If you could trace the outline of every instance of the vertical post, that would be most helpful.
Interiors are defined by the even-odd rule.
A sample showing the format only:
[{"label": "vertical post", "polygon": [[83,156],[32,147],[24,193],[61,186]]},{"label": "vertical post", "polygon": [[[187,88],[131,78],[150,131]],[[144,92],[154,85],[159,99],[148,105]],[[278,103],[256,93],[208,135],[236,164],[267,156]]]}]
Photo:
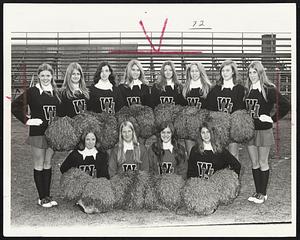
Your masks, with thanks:
[{"label": "vertical post", "polygon": [[[279,116],[279,110],[278,112],[279,106],[279,101],[280,83],[280,69],[277,65],[275,68],[276,78],[276,86],[278,93],[277,91],[276,98],[276,120]],[[280,145],[279,128],[279,121],[277,120],[276,123],[276,154],[278,161],[280,157],[279,153],[280,151],[279,147],[280,149],[279,143]]]}]

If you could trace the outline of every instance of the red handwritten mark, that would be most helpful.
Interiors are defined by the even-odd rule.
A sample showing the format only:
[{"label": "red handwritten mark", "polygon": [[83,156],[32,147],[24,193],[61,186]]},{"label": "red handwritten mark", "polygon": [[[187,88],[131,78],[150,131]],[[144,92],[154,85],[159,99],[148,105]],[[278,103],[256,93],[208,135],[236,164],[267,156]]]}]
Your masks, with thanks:
[{"label": "red handwritten mark", "polygon": [[195,54],[199,54],[203,52],[199,51],[160,51],[162,44],[163,38],[166,28],[168,20],[168,18],[166,18],[164,22],[163,28],[160,36],[160,40],[159,42],[158,49],[156,49],[152,42],[152,41],[147,32],[145,28],[142,20],[138,21],[141,26],[145,35],[145,36],[149,43],[151,47],[151,51],[147,51],[131,50],[112,50],[108,52],[111,54],[149,54],[149,53],[153,54],[153,50],[155,54],[166,55],[182,55]]},{"label": "red handwritten mark", "polygon": [[6,96],[7,99],[10,100],[11,100],[11,97],[10,96]]},{"label": "red handwritten mark", "polygon": [[280,70],[277,66],[275,69],[276,73],[276,86],[278,91],[276,93],[276,120],[277,118],[276,125],[276,153],[277,159],[278,161],[280,157],[279,152],[280,154],[280,148],[279,129],[279,120],[278,122],[279,114],[279,110],[278,112],[279,104],[279,100],[280,82]]}]

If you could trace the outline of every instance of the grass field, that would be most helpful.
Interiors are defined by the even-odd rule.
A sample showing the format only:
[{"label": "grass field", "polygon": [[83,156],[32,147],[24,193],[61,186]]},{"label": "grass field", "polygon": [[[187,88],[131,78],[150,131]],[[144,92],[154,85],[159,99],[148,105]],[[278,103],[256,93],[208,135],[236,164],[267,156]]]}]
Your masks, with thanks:
[{"label": "grass field", "polygon": [[241,145],[240,156],[243,172],[241,183],[242,185],[240,194],[233,203],[227,206],[219,206],[217,210],[214,214],[207,216],[185,215],[176,215],[175,213],[166,211],[113,211],[107,213],[88,215],[82,212],[71,203],[61,199],[59,183],[60,177],[59,166],[65,158],[67,154],[66,152],[57,152],[54,157],[53,162],[53,178],[51,191],[53,197],[58,201],[59,206],[48,209],[45,209],[37,205],[37,193],[33,179],[33,165],[29,146],[25,142],[29,129],[13,118],[11,122],[11,127],[12,131],[11,138],[11,220],[11,226],[16,228],[27,227],[50,227],[50,229],[57,227],[74,227],[78,226],[93,227],[116,226],[121,228],[140,227],[188,226],[196,225],[201,226],[232,224],[273,223],[287,223],[291,222],[291,203],[291,124],[290,119],[284,119],[279,122],[279,156],[276,157],[275,146],[271,149],[270,160],[270,166],[271,170],[268,191],[268,199],[264,204],[258,205],[248,202],[247,199],[254,191],[254,183],[252,177],[250,161],[247,153],[245,147]]}]

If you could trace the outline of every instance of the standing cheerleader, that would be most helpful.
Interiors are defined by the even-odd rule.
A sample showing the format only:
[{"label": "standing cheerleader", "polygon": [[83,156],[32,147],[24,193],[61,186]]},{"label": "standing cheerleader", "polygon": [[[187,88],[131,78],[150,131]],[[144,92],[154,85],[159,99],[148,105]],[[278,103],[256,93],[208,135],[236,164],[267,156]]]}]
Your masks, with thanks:
[{"label": "standing cheerleader", "polygon": [[[186,74],[186,81],[182,91],[183,96],[186,100],[186,104],[189,106],[194,106],[198,108],[199,109],[206,109],[207,107],[207,102],[206,100],[211,87],[211,83],[206,73],[204,66],[199,62],[193,62],[187,67]],[[194,146],[195,142],[191,140],[185,140],[186,149],[188,154],[190,153],[192,147]]]},{"label": "standing cheerleader", "polygon": [[153,102],[153,107],[154,109],[157,105],[165,103],[178,104],[183,106],[186,105],[186,102],[182,95],[182,86],[180,82],[178,80],[174,64],[172,61],[165,61],[162,65],[160,71],[160,75],[157,81],[154,85],[151,90],[151,98]]},{"label": "standing cheerleader", "polygon": [[145,74],[143,68],[141,64],[138,60],[134,59],[127,64],[127,65],[124,76],[124,83],[119,86],[121,92],[124,98],[125,104],[126,106],[130,106],[134,104],[139,104],[144,105],[151,106],[150,101],[150,92],[148,84],[146,80],[145,79]]},{"label": "standing cheerleader", "polygon": [[[257,203],[264,203],[267,199],[267,195],[266,191],[269,177],[269,166],[268,161],[270,148],[274,143],[273,128],[273,122],[277,121],[286,115],[290,109],[290,105],[286,98],[283,97],[276,88],[274,84],[270,82],[265,72],[263,65],[257,61],[253,61],[248,68],[248,73],[249,79],[247,79],[246,87],[250,90],[249,91],[246,97],[246,107],[254,120],[255,128],[255,136],[248,144],[248,150],[249,156],[252,162],[252,170],[256,191],[248,200]],[[275,113],[271,118],[270,114],[272,109],[278,100]]]},{"label": "standing cheerleader", "polygon": [[66,71],[63,84],[61,90],[61,104],[59,108],[58,115],[62,117],[65,116],[73,117],[78,114],[87,110],[87,102],[89,98],[89,92],[86,86],[83,73],[81,66],[75,62],[69,64]]},{"label": "standing cheerleader", "polygon": [[205,121],[202,126],[200,126],[197,139],[197,143],[192,149],[189,157],[188,164],[187,178],[198,177],[207,179],[217,171],[228,167],[232,169],[239,175],[240,173],[241,165],[237,159],[227,150],[223,148],[216,140],[214,135],[213,130]]},{"label": "standing cheerleader", "polygon": [[114,75],[113,70],[110,65],[106,62],[101,62],[98,67],[94,76],[94,84],[90,88],[90,98],[87,105],[87,110],[92,111],[98,113],[105,112],[113,114],[121,109],[124,105],[123,97],[119,89],[115,85],[115,79]]},{"label": "standing cheerleader", "polygon": [[149,167],[149,172],[155,175],[162,174],[170,174],[174,173],[180,175],[186,180],[187,164],[185,150],[183,146],[178,143],[175,130],[173,124],[170,122],[164,122],[159,126],[156,143],[155,141],[148,149]]},{"label": "standing cheerleader", "polygon": [[[239,78],[238,71],[236,63],[231,60],[226,60],[221,64],[220,71],[220,79],[210,92],[207,99],[207,109],[214,111],[226,112],[230,114],[237,110],[241,109],[245,109],[245,105],[244,101],[246,89],[241,83]],[[239,161],[239,147],[238,143],[233,142],[229,144],[228,149],[230,153],[232,153]]]},{"label": "standing cheerleader", "polygon": [[149,166],[146,148],[143,144],[138,142],[134,128],[132,123],[128,121],[124,121],[126,122],[121,123],[119,133],[119,141],[117,145],[112,150],[109,159],[109,167],[108,169],[110,178],[122,172],[140,170],[145,171],[149,171]]},{"label": "standing cheerleader", "polygon": [[[48,63],[43,63],[38,68],[37,74],[38,76],[38,82],[35,86],[28,89],[16,99],[12,103],[12,112],[15,117],[23,123],[30,127],[29,132],[28,144],[31,145],[31,149],[34,165],[34,179],[39,196],[38,203],[41,206],[47,208],[57,205],[57,202],[53,200],[50,195],[51,177],[52,175],[51,162],[54,152],[48,145],[44,134],[48,126],[56,115],[57,108],[60,102],[56,85],[53,76],[54,72],[52,67]],[[30,117],[28,116],[26,111],[28,104],[30,109]]]}]

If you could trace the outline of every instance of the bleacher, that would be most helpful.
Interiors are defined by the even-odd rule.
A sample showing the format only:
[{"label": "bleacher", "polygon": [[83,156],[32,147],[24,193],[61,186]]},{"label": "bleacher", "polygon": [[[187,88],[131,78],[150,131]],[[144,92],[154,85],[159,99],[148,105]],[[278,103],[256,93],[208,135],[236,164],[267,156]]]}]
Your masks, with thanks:
[{"label": "bleacher", "polygon": [[160,50],[158,51],[159,33],[151,33],[151,40],[155,48],[154,50],[141,32],[103,33],[99,32],[95,33],[52,33],[13,33],[11,51],[11,74],[13,98],[29,85],[33,78],[39,65],[44,62],[50,63],[55,68],[55,80],[61,86],[68,63],[77,62],[82,66],[88,86],[92,83],[94,74],[98,65],[102,61],[108,61],[112,66],[119,82],[122,78],[127,64],[131,59],[136,58],[140,60],[144,68],[146,76],[151,84],[156,80],[162,63],[166,60],[172,60],[175,64],[179,80],[184,82],[186,65],[193,61],[200,61],[204,66],[210,79],[214,81],[219,77],[219,66],[228,57],[236,62],[243,80],[245,81],[247,76],[247,66],[254,60],[262,61],[266,69],[268,76],[275,84],[280,83],[280,89],[283,94],[289,95],[291,91],[291,33],[213,33],[175,32],[165,33]]}]

